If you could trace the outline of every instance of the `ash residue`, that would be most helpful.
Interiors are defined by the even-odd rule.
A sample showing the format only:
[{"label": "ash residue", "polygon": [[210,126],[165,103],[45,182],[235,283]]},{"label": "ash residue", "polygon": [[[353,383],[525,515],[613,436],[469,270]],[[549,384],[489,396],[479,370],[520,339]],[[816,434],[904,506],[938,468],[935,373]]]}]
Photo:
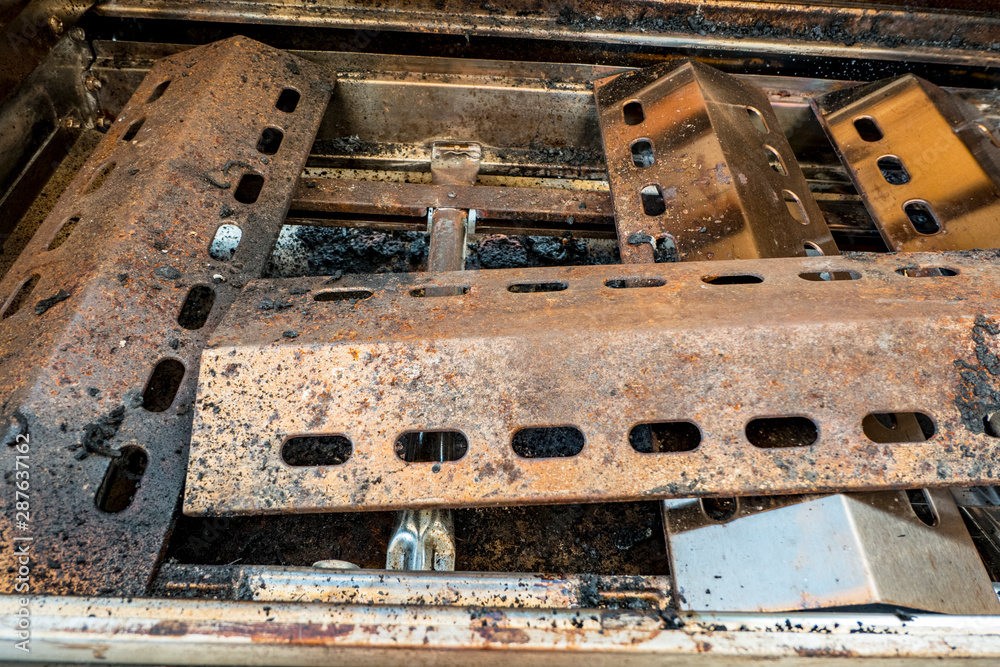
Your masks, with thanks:
[{"label": "ash residue", "polygon": [[[283,231],[264,277],[294,277],[316,275],[413,272],[426,270],[429,237],[425,232],[389,232],[355,229],[302,226]],[[469,243],[465,269],[492,269],[549,266],[611,264],[620,262],[615,242],[590,239],[577,239],[568,234],[562,237],[488,235]]]},{"label": "ash residue", "polygon": [[459,545],[455,569],[472,571],[589,573],[603,575],[666,575],[669,567],[658,502],[633,502],[626,503],[466,509],[455,511],[454,518]]},{"label": "ash residue", "polygon": [[35,315],[42,315],[55,305],[69,298],[70,294],[61,288],[55,295],[38,301],[35,306]]},{"label": "ash residue", "polygon": [[[608,577],[590,574],[580,576],[580,584],[575,588],[580,607],[585,608],[619,610],[623,609],[648,610],[655,608],[654,604],[646,594],[646,581],[641,577]],[[628,590],[635,586],[635,591]]]},{"label": "ash residue", "polygon": [[657,239],[654,249],[654,262],[658,263],[679,262],[679,257],[674,239],[667,237],[662,237]]},{"label": "ash residue", "polygon": [[616,245],[612,243],[604,243],[591,239],[579,239],[567,234],[562,237],[538,236],[510,236],[497,234],[486,236],[470,244],[466,261],[466,269],[490,269],[572,265],[598,265],[619,263],[620,259]]},{"label": "ash residue", "polygon": [[383,568],[394,517],[392,512],[367,512],[362,514],[314,514],[226,517],[195,517],[179,516],[167,553],[168,560],[176,562],[219,565],[236,563],[291,566],[309,566],[318,560],[337,559],[354,563],[364,568]]},{"label": "ash residue", "polygon": [[552,165],[563,167],[581,168],[585,167],[600,168],[605,164],[603,151],[599,149],[592,149],[569,146],[547,146],[536,143],[531,143],[525,148],[503,148],[497,150],[497,158],[506,163],[522,163]]},{"label": "ash residue", "polygon": [[313,152],[320,155],[393,155],[398,154],[403,150],[399,145],[369,141],[362,139],[357,135],[339,137],[334,139],[320,140],[316,141],[313,146]]},{"label": "ash residue", "polygon": [[994,337],[1000,334],[1000,325],[988,322],[984,316],[978,314],[971,332],[975,347],[977,365],[972,365],[962,360],[954,360],[954,365],[959,371],[960,380],[955,400],[965,427],[974,433],[981,434],[985,432],[987,418],[1000,409],[1000,361],[987,342],[987,335]]},{"label": "ash residue", "polygon": [[517,454],[525,458],[546,458],[574,456],[580,452],[585,444],[583,434],[575,428],[563,427],[554,428],[528,428],[517,431],[512,440],[512,447]]},{"label": "ash residue", "polygon": [[422,232],[386,232],[361,229],[331,228],[311,226],[302,226],[284,229],[265,273],[265,277],[289,277],[343,274],[351,274],[419,271],[425,268],[428,249],[428,235]]},{"label": "ash residue", "polygon": [[868,29],[859,31],[849,30],[841,21],[833,20],[827,25],[816,24],[795,29],[758,18],[751,23],[733,23],[712,20],[700,14],[691,14],[659,17],[647,15],[645,8],[636,16],[618,16],[607,18],[586,14],[566,5],[559,13],[557,24],[576,30],[608,30],[621,32],[682,33],[709,35],[739,39],[755,38],[778,39],[790,39],[809,42],[841,43],[847,46],[858,44],[873,44],[890,48],[903,46],[940,47],[955,49],[982,49],[1000,52],[1000,43],[982,44],[970,43],[960,35],[954,33],[947,39],[932,40],[900,37],[888,20],[884,23],[876,16]]},{"label": "ash residue", "polygon": [[77,451],[76,458],[81,459],[85,458],[90,454],[113,457],[118,454],[107,444],[114,438],[124,421],[126,409],[124,405],[119,405],[107,414],[88,424],[84,428],[84,434],[79,444],[72,448]]}]

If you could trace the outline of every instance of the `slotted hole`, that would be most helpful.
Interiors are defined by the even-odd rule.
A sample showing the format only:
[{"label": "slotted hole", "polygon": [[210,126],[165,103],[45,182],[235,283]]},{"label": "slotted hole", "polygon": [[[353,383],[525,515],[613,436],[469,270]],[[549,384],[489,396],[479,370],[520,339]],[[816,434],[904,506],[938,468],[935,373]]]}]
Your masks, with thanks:
[{"label": "slotted hole", "polygon": [[258,199],[264,184],[264,178],[260,174],[249,172],[243,174],[234,193],[234,197],[238,202],[249,204],[255,203]]},{"label": "slotted hole", "polygon": [[907,489],[906,493],[910,506],[914,513],[921,522],[928,526],[933,527],[938,526],[939,520],[936,510],[925,489]]},{"label": "slotted hole", "polygon": [[468,440],[464,434],[456,430],[431,430],[427,431],[413,431],[400,434],[395,443],[395,453],[400,459],[409,463],[423,463],[457,461],[465,456],[468,450]]},{"label": "slotted hole", "polygon": [[934,213],[926,202],[918,201],[911,201],[904,204],[904,211],[916,231],[921,234],[930,235],[937,233],[941,230],[941,226]]},{"label": "slotted hole", "polygon": [[787,171],[781,158],[779,153],[775,149],[770,146],[765,145],[764,148],[766,157],[770,166],[773,170],[781,175],[787,175]]},{"label": "slotted hole", "polygon": [[702,277],[703,282],[714,285],[735,285],[758,284],[763,282],[763,278],[759,276],[751,274],[736,274],[734,275],[711,275]]},{"label": "slotted hole", "polygon": [[782,194],[788,210],[791,216],[798,222],[803,225],[809,224],[809,219],[801,199],[794,193],[789,190],[783,190]]},{"label": "slotted hole", "polygon": [[168,79],[160,83],[153,91],[147,100],[147,103],[152,103],[156,101],[161,98],[171,84],[171,80]]},{"label": "slotted hole", "polygon": [[49,251],[55,250],[63,244],[69,238],[76,226],[80,221],[80,216],[73,216],[64,222],[49,245],[47,249]]},{"label": "slotted hole", "polygon": [[300,99],[300,95],[298,91],[290,88],[284,88],[281,92],[275,105],[278,110],[287,113],[293,112],[296,108]]},{"label": "slotted hole", "polygon": [[936,427],[932,418],[922,412],[899,412],[897,413],[871,413],[865,416],[862,421],[862,429],[867,438],[874,442],[881,443],[923,442],[934,436]]},{"label": "slotted hole", "polygon": [[895,273],[908,277],[920,278],[935,277],[951,277],[959,275],[959,270],[945,267],[931,267],[907,266],[896,269]]},{"label": "slotted hole", "polygon": [[753,107],[746,107],[748,116],[752,125],[761,133],[765,134],[769,132],[769,129],[760,111]]},{"label": "slotted hole", "polygon": [[623,119],[626,125],[634,126],[640,124],[645,120],[645,116],[642,104],[637,100],[633,100],[624,104],[622,111],[623,111]]},{"label": "slotted hole", "polygon": [[516,293],[556,292],[566,290],[568,286],[565,282],[541,282],[539,283],[522,283],[511,285],[507,288],[509,292]]},{"label": "slotted hole", "polygon": [[876,142],[881,140],[884,136],[883,132],[875,120],[870,117],[865,116],[854,119],[854,125],[859,136],[866,142]]},{"label": "slotted hole", "polygon": [[629,443],[634,450],[640,453],[667,453],[693,451],[698,447],[701,441],[701,433],[699,429],[694,423],[687,421],[645,422],[632,428],[629,434]]},{"label": "slotted hole", "polygon": [[216,296],[213,289],[205,285],[196,285],[190,289],[183,303],[177,319],[179,325],[186,329],[197,330],[204,326],[211,311]]},{"label": "slotted hole", "polygon": [[151,412],[162,412],[168,409],[173,402],[180,387],[185,371],[183,364],[175,359],[163,359],[156,366],[146,385],[143,395],[143,408]]},{"label": "slotted hole", "polygon": [[1000,138],[998,138],[997,134],[986,125],[980,122],[975,124],[978,130],[987,137],[992,145],[996,148],[1000,148]]},{"label": "slotted hole", "polygon": [[122,142],[129,142],[133,140],[145,122],[145,118],[140,118],[140,119],[132,123],[127,130],[122,136]]},{"label": "slotted hole", "polygon": [[812,281],[840,281],[844,280],[849,281],[860,279],[860,274],[851,270],[846,271],[809,272],[800,273],[799,277],[805,280]]},{"label": "slotted hole", "polygon": [[218,228],[209,248],[209,254],[211,258],[220,261],[228,261],[232,259],[242,239],[242,230],[238,226],[230,224],[224,224]]},{"label": "slotted hole", "polygon": [[738,508],[738,502],[736,498],[704,498],[700,500],[702,509],[706,516],[717,522],[724,522],[734,517]]},{"label": "slotted hole", "polygon": [[571,457],[580,453],[584,447],[585,441],[584,435],[578,428],[570,426],[546,427],[525,428],[518,431],[514,434],[511,444],[512,448],[517,455],[526,458],[546,458]]},{"label": "slotted hole", "polygon": [[29,279],[22,284],[11,301],[9,303],[4,311],[1,319],[6,319],[16,314],[23,306],[27,301],[40,279],[40,274],[33,274]]},{"label": "slotted hole", "polygon": [[374,295],[372,291],[360,289],[347,289],[343,290],[331,290],[318,292],[313,297],[315,301],[323,302],[340,301],[354,301],[366,299]]},{"label": "slotted hole", "polygon": [[119,513],[130,507],[139,488],[148,464],[148,456],[142,448],[132,445],[128,445],[120,449],[117,457],[113,458],[109,463],[95,499],[96,506],[100,511],[108,513]]},{"label": "slotted hole", "polygon": [[889,430],[894,430],[898,428],[899,424],[895,414],[891,413],[873,413],[869,416],[883,428]]},{"label": "slotted hole", "polygon": [[877,165],[887,183],[894,185],[902,185],[908,183],[911,179],[909,174],[902,162],[897,156],[884,156],[878,159]]},{"label": "slotted hole", "polygon": [[812,242],[808,241],[804,243],[803,248],[807,256],[813,257],[814,256],[823,256],[824,254],[822,250],[819,246]]},{"label": "slotted hole", "polygon": [[662,191],[659,185],[651,184],[646,186],[640,191],[640,195],[643,211],[648,216],[658,216],[663,214],[666,210],[666,206]]},{"label": "slotted hole", "polygon": [[334,466],[343,464],[349,459],[353,451],[351,440],[341,434],[327,435],[299,436],[290,438],[283,443],[280,453],[283,461],[290,466],[303,467],[326,466]]},{"label": "slotted hole", "polygon": [[469,286],[465,285],[434,285],[416,288],[410,291],[410,296],[419,298],[432,297],[460,296],[469,293]]},{"label": "slotted hole", "polygon": [[632,157],[634,165],[638,168],[646,168],[652,166],[655,162],[655,158],[652,143],[646,139],[640,139],[632,143],[631,148]]},{"label": "slotted hole", "polygon": [[674,262],[678,261],[678,256],[675,239],[669,235],[664,235],[656,240],[654,251],[654,262],[659,263]]},{"label": "slotted hole", "polygon": [[278,150],[283,140],[283,132],[279,129],[270,127],[263,130],[257,145],[257,151],[266,155],[274,155]]},{"label": "slotted hole", "polygon": [[985,434],[995,438],[1000,437],[1000,413],[995,412],[986,415],[983,419],[984,429]]},{"label": "slotted hole", "polygon": [[633,277],[625,278],[611,279],[605,280],[605,286],[615,289],[645,288],[654,287],[660,287],[666,284],[665,280],[657,278]]},{"label": "slotted hole", "polygon": [[93,177],[82,193],[84,195],[89,195],[101,188],[116,168],[116,163],[110,162],[103,166]]},{"label": "slotted hole", "polygon": [[753,419],[747,425],[745,430],[748,441],[756,447],[768,449],[800,447],[812,445],[818,438],[818,429],[812,420],[804,417],[794,416],[790,417],[770,417]]}]

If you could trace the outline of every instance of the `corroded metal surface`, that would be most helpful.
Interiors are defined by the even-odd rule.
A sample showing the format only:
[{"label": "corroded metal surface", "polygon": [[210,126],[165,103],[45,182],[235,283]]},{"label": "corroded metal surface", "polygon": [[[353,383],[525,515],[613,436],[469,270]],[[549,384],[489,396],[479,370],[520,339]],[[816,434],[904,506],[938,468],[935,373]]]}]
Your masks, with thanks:
[{"label": "corroded metal surface", "polygon": [[177,598],[214,597],[221,599],[286,602],[322,602],[330,604],[356,604],[482,607],[617,609],[669,610],[672,606],[670,578],[663,576],[522,573],[518,572],[437,572],[427,571],[389,572],[379,569],[262,566],[256,565],[214,566],[167,563],[158,570],[154,591],[156,597]]},{"label": "corroded metal surface", "polygon": [[[995,253],[750,260],[723,265],[716,262],[355,277],[333,282],[319,278],[249,284],[203,355],[185,503],[187,514],[273,512],[566,502],[715,494],[738,495],[992,483],[1000,474],[995,464],[1000,442],[984,433],[983,417],[999,408],[995,360],[999,289]],[[460,430],[468,440],[468,453],[456,462],[406,463],[394,454],[394,441],[405,431]],[[338,466],[291,467],[280,459],[281,444],[291,435],[342,434],[354,443],[351,457]],[[643,454],[629,446],[629,432],[638,423],[688,419],[700,428],[701,444],[689,452]],[[922,443],[875,443],[863,435],[862,419],[872,412],[920,411],[935,421],[936,435]],[[586,440],[577,456],[522,459],[511,449],[512,434],[524,427],[575,426]],[[744,430],[752,419],[805,416],[817,426],[817,441],[798,447],[753,446]],[[755,275],[758,284],[709,284],[704,278]],[[563,283],[562,291],[507,291],[511,285]],[[430,298],[428,288],[457,287],[464,295]],[[802,279],[824,272],[858,278],[853,280]],[[620,289],[606,285],[652,285]]]},{"label": "corroded metal surface", "polygon": [[[26,3],[18,14],[5,24],[0,24],[0,104],[6,103],[63,37],[71,30],[77,22],[94,4],[93,0],[33,0]],[[5,3],[6,10],[15,3]]]},{"label": "corroded metal surface", "polygon": [[[611,44],[648,45],[682,50],[707,49],[726,58],[727,52],[853,59],[881,59],[906,62],[948,62],[985,67],[995,66],[996,54],[989,46],[997,40],[998,20],[987,0],[970,0],[957,7],[947,0],[928,0],[905,4],[900,0],[833,0],[824,3],[732,0],[672,0],[668,1],[568,0],[550,5],[529,0],[496,0],[484,5],[471,5],[461,0],[395,0],[374,4],[361,0],[319,0],[305,4],[276,0],[237,4],[227,0],[109,0],[99,4],[96,11],[110,16],[218,21],[350,28],[362,31],[357,39],[364,43],[386,30],[567,40]],[[950,4],[954,11],[939,11]]]},{"label": "corroded metal surface", "polygon": [[[238,568],[234,576],[234,587],[237,598],[259,601],[321,601],[333,603],[476,607],[646,609],[670,610],[671,606],[671,583],[667,576],[624,576],[527,574],[482,572],[429,572],[387,573],[382,570],[325,571],[314,568],[286,568],[246,566]],[[193,574],[210,568],[187,568]],[[173,566],[173,572],[180,574],[184,567]]]},{"label": "corroded metal surface", "polygon": [[988,117],[974,105],[918,77],[909,74],[890,81],[882,81],[833,92],[813,100],[818,115],[889,248],[909,252],[974,248],[994,248],[1000,246],[1000,122]]},{"label": "corroded metal surface", "polygon": [[[263,269],[332,90],[333,76],[312,64],[244,38],[235,38],[171,56],[156,65],[0,285],[0,351],[0,390],[4,444],[22,434],[30,437],[31,517],[27,527],[16,526],[12,493],[4,497],[0,536],[7,544],[16,536],[33,537],[33,590],[80,593],[141,594],[160,558],[182,486],[199,354],[208,335],[245,282]],[[217,228],[225,224],[239,227],[244,237],[228,260],[209,254]],[[283,137],[275,151],[260,142],[265,128],[280,128]],[[276,107],[285,89],[294,89],[299,99],[293,111]],[[255,193],[239,186],[247,174],[256,174],[262,187]],[[133,499],[113,483],[121,471],[125,488],[132,482]],[[5,458],[4,471],[14,471],[13,456]],[[5,579],[3,589],[10,590],[14,578]]]},{"label": "corroded metal surface", "polygon": [[[441,665],[577,665],[583,663],[601,665],[778,665],[794,667],[821,665],[995,665],[1000,655],[1000,622],[997,617],[894,613],[675,614],[658,609],[535,609],[504,605],[481,607],[346,604],[185,600],[48,597],[31,600],[32,658],[56,662],[208,664],[261,663],[272,665],[326,664],[379,665],[428,658]],[[18,606],[15,597],[0,597],[0,628],[14,637]],[[25,657],[10,641],[0,644],[0,658],[21,660]]]},{"label": "corroded metal surface", "polygon": [[838,251],[765,93],[753,86],[703,64],[689,61],[677,66],[670,64],[629,72],[595,82],[595,95],[604,144],[623,262],[652,261],[658,244],[667,237],[675,244],[680,260],[805,256],[808,246],[830,255]]}]

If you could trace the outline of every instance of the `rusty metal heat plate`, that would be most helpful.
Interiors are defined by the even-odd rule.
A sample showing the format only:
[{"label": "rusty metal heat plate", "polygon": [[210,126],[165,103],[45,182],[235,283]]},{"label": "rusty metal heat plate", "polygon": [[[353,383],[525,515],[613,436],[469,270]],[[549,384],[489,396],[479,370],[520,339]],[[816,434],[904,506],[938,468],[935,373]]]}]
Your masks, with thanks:
[{"label": "rusty metal heat plate", "polygon": [[[0,285],[0,390],[6,476],[30,480],[15,512],[13,488],[4,498],[0,537],[6,545],[25,537],[33,555],[31,592],[141,595],[162,553],[182,488],[200,350],[245,282],[260,274],[269,255],[331,93],[334,78],[308,62],[244,38],[235,38],[175,55],[157,63]],[[8,446],[27,443],[17,461]],[[9,592],[16,578],[7,577],[2,590]]]},{"label": "rusty metal heat plate", "polygon": [[[988,253],[831,257],[537,269],[296,279],[249,284],[212,337],[202,357],[184,509],[189,514],[367,510],[416,507],[582,502],[715,494],[736,495],[996,483],[1000,440],[984,433],[984,419],[1000,406],[998,338],[1000,327],[1000,255]],[[442,431],[461,444],[457,461],[403,461],[401,444],[412,434]],[[891,442],[893,424],[883,414],[919,414],[930,433],[918,429],[904,443]],[[301,456],[300,444],[309,441],[335,450],[313,458]]]},{"label": "rusty metal heat plate", "polygon": [[889,248],[909,252],[972,248],[995,248],[1000,246],[1000,128],[995,117],[988,118],[974,105],[910,73],[893,80],[876,82],[829,93],[813,101],[815,110]]},{"label": "rusty metal heat plate", "polygon": [[688,61],[679,66],[665,65],[629,72],[595,82],[595,95],[605,151],[623,262],[648,262],[666,255],[662,245],[669,237],[681,260],[712,260],[804,256],[810,251],[828,255],[839,254],[829,230],[766,95],[756,87],[700,63]]}]

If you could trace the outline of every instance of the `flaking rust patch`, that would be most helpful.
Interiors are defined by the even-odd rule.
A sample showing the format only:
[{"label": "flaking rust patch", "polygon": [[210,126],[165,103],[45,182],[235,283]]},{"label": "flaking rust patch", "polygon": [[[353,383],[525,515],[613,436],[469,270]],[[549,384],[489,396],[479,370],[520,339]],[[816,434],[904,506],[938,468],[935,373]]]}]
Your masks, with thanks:
[{"label": "flaking rust patch", "polygon": [[972,330],[972,337],[975,344],[976,366],[962,360],[954,360],[954,365],[959,371],[959,382],[955,400],[965,427],[974,433],[981,434],[985,432],[985,419],[1000,409],[1000,358],[992,351],[989,337],[996,337],[1000,332],[1000,324],[988,321],[983,315],[977,315]]}]

